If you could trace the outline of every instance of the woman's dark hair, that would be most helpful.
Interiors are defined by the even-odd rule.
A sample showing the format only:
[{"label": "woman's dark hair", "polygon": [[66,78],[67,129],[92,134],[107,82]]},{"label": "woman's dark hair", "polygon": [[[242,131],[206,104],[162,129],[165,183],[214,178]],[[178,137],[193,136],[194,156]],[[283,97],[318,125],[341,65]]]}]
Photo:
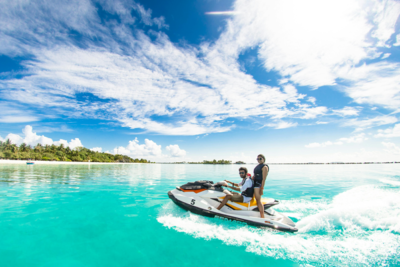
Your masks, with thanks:
[{"label": "woman's dark hair", "polygon": [[248,172],[247,168],[243,167],[241,167],[240,166],[239,171],[243,170],[241,171],[245,171],[246,176]]},{"label": "woman's dark hair", "polygon": [[266,157],[262,154],[259,154],[258,157],[262,157],[264,159],[264,163],[266,161],[265,158]]}]

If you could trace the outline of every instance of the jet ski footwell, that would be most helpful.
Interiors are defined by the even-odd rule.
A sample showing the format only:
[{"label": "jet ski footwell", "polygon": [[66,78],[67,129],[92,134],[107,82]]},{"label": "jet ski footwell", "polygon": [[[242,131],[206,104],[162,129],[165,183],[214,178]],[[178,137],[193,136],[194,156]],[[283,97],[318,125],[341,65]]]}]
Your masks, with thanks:
[{"label": "jet ski footwell", "polygon": [[266,227],[281,231],[292,232],[297,232],[298,230],[291,219],[284,215],[274,211],[270,207],[280,203],[275,200],[263,205],[266,207],[265,214],[265,218],[259,218],[259,211],[254,209],[254,206],[250,207],[250,203],[246,208],[247,204],[231,202],[220,210],[216,209],[217,206],[225,195],[224,193],[220,192],[219,188],[211,188],[211,190],[185,190],[179,187],[168,192],[168,195],[171,200],[179,206],[184,209],[203,216],[212,217],[236,221],[250,225],[263,228]]}]

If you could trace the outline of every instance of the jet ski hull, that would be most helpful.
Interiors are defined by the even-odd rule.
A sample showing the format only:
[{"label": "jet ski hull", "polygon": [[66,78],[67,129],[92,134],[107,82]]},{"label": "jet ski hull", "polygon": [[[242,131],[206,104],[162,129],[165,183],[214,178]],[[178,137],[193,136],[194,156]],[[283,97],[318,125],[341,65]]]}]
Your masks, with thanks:
[{"label": "jet ski hull", "polygon": [[[216,217],[229,220],[236,221],[250,225],[264,228],[264,227],[287,232],[296,232],[299,230],[292,226],[283,224],[279,222],[275,222],[274,219],[268,218],[258,218],[246,216],[242,216],[231,214],[226,213],[216,209],[216,208],[210,206],[210,204],[205,204],[209,207],[204,207],[204,205],[196,205],[178,198],[174,194],[178,193],[176,189],[168,192],[168,195],[171,200],[180,207],[193,213],[208,217]],[[290,219],[284,216],[289,221],[294,224]],[[192,196],[192,200],[196,198]]]}]

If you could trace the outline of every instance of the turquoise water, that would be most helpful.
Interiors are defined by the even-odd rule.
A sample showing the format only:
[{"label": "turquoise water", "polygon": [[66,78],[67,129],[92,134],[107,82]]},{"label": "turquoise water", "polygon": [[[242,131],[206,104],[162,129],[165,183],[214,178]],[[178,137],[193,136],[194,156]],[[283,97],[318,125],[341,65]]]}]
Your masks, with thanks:
[{"label": "turquoise water", "polygon": [[[326,166],[308,165],[292,166],[272,165],[266,185],[265,195],[282,201],[277,210],[289,216],[296,222],[299,232],[295,234],[276,232],[191,214],[174,205],[167,196],[168,191],[189,181],[204,179],[219,181],[225,179],[238,180],[238,166],[133,164],[129,165],[37,165],[33,166],[0,165],[0,266],[223,266],[227,264],[261,266],[365,266],[400,265],[400,164],[382,165],[336,165]],[[248,165],[249,170],[255,165]]]}]

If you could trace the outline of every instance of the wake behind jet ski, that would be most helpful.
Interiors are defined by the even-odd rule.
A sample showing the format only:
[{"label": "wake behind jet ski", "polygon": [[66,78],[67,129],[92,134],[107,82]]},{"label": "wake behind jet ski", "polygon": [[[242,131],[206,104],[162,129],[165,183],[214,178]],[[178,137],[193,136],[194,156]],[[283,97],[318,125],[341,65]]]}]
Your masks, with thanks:
[{"label": "wake behind jet ski", "polygon": [[241,222],[260,227],[267,227],[282,231],[297,232],[298,230],[292,220],[286,216],[270,208],[280,203],[276,200],[271,198],[262,199],[264,210],[264,214],[265,218],[260,218],[260,213],[254,198],[248,203],[236,202],[228,201],[226,205],[219,210],[217,208],[226,195],[223,191],[224,190],[220,184],[215,184],[211,181],[206,181],[202,181],[190,182],[168,192],[168,196],[179,206],[194,213],[209,217],[218,217]]}]

